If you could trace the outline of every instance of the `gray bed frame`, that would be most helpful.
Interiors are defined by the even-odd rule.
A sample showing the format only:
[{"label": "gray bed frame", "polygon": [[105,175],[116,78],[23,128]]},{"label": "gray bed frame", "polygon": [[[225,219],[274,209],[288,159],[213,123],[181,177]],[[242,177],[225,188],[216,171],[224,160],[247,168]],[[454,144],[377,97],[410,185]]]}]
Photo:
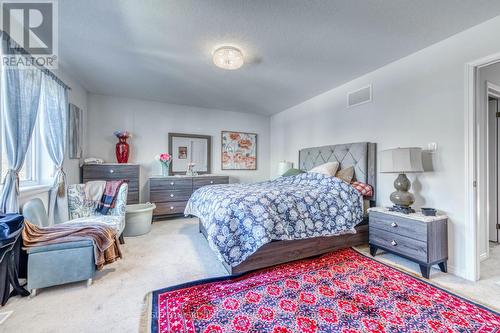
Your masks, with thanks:
[{"label": "gray bed frame", "polygon": [[[288,262],[318,255],[344,248],[368,244],[368,224],[364,222],[355,227],[357,233],[334,236],[318,237],[295,240],[278,240],[264,245],[237,266],[231,267],[223,262],[224,267],[232,275],[272,266]],[[306,171],[327,162],[339,161],[341,168],[355,166],[355,179],[373,186],[374,195],[371,201],[371,206],[375,206],[376,182],[376,144],[367,142],[356,143],[333,145],[301,149],[299,153],[299,168]],[[207,238],[207,233],[200,220],[199,227],[202,234]]]}]

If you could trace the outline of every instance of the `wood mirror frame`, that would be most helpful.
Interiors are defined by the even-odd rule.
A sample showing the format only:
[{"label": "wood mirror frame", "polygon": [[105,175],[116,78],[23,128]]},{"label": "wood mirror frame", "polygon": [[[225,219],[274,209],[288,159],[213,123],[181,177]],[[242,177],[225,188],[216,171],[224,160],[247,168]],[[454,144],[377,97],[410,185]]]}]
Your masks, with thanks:
[{"label": "wood mirror frame", "polygon": [[174,154],[173,149],[173,142],[174,138],[184,138],[203,139],[207,140],[207,157],[206,155],[207,163],[207,171],[197,171],[198,174],[211,174],[211,156],[212,140],[211,136],[207,135],[190,134],[184,133],[168,133],[168,152],[172,157],[172,161],[169,170],[169,175],[181,175],[186,173],[186,170],[182,171],[173,171],[174,162],[173,159]]}]

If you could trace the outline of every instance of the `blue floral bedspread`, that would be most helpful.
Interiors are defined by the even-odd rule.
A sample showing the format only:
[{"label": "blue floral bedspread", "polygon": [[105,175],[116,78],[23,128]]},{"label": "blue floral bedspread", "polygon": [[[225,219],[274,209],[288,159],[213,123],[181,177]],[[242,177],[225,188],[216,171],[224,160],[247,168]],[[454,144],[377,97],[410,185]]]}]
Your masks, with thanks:
[{"label": "blue floral bedspread", "polygon": [[363,220],[362,198],[359,192],[348,184],[337,178],[314,173],[305,173],[291,177],[281,177],[275,180],[249,184],[231,184],[206,186],[194,191],[184,212],[199,217],[207,231],[209,245],[222,261],[233,267],[239,264],[263,245],[274,240],[291,240],[322,236],[338,235],[344,233],[355,232],[354,227]]}]

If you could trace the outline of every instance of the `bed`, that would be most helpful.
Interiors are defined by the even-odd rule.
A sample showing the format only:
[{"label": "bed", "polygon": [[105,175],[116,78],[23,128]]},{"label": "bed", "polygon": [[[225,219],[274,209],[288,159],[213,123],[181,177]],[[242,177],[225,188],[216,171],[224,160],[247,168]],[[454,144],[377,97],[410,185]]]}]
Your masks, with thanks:
[{"label": "bed", "polygon": [[[199,230],[207,239],[209,244],[230,274],[238,274],[295,260],[318,255],[338,249],[365,244],[368,240],[368,225],[361,206],[360,193],[351,186],[336,178],[311,173],[290,177],[281,177],[275,180],[251,184],[213,185],[197,190],[189,200],[185,213],[199,217]],[[376,186],[375,179],[376,144],[367,142],[354,143],[308,148],[299,151],[299,169],[308,170],[327,162],[339,161],[341,168],[354,166],[356,180],[371,185],[374,194],[371,198],[372,206],[375,201]]]}]

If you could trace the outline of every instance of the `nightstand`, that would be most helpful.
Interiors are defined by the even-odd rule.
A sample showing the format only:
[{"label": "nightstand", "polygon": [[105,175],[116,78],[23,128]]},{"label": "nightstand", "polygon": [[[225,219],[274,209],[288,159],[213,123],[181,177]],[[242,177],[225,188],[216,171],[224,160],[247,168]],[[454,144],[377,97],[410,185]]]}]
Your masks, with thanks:
[{"label": "nightstand", "polygon": [[430,270],[433,265],[438,264],[442,272],[447,272],[448,247],[447,234],[447,216],[443,215],[431,216],[425,216],[420,213],[405,214],[389,211],[387,208],[375,207],[369,209],[369,236],[370,254],[374,257],[378,249],[381,249],[418,263],[423,277],[429,278]]}]

